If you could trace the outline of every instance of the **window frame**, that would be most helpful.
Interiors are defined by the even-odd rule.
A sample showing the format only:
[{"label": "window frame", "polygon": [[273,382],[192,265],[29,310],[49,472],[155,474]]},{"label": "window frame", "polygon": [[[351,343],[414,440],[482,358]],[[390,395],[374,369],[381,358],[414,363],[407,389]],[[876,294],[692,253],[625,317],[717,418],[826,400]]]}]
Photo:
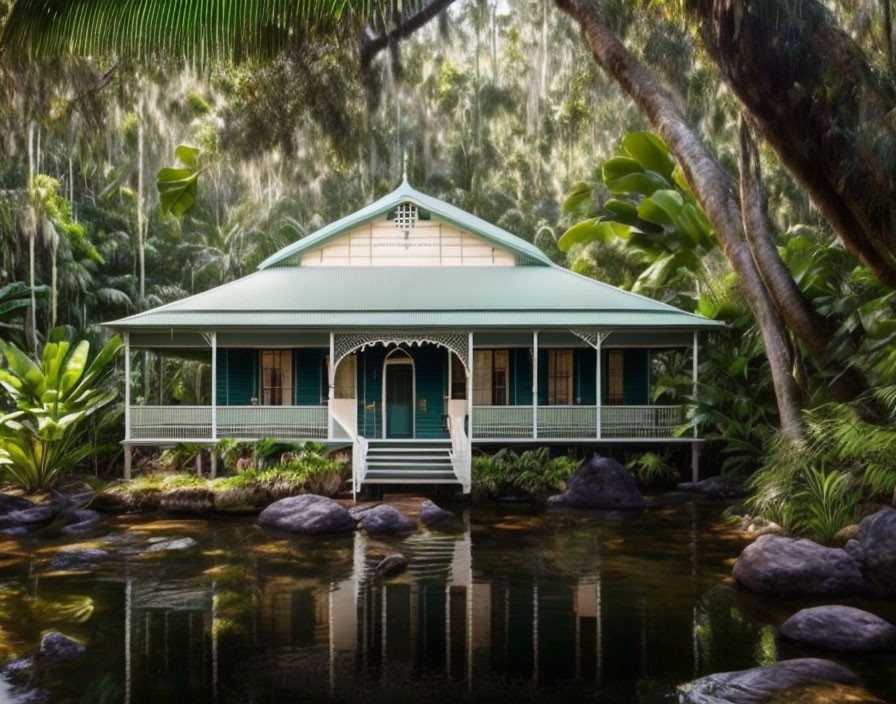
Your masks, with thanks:
[{"label": "window frame", "polygon": [[[574,404],[574,390],[575,361],[573,348],[548,348],[547,353],[548,370],[547,379],[547,405],[569,406]],[[558,369],[558,361],[561,357],[564,361],[564,369]]]},{"label": "window frame", "polygon": [[[274,348],[260,350],[259,361],[259,389],[258,404],[265,406],[290,406],[294,404],[295,383],[293,349]],[[266,372],[279,367],[280,381],[279,385],[267,385]],[[277,366],[265,367],[265,359],[269,354],[272,358],[276,356]],[[280,395],[279,402],[273,402],[276,395]],[[285,360],[286,375],[283,372],[283,364]],[[271,391],[271,396],[269,401],[267,391]]]}]

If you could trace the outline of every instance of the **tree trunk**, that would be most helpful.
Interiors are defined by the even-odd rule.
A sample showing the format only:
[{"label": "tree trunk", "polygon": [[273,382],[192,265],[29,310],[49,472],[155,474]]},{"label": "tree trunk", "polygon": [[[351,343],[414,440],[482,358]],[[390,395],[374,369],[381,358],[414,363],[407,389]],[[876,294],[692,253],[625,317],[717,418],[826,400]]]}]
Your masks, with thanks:
[{"label": "tree trunk", "polygon": [[837,399],[845,402],[853,399],[867,388],[867,382],[859,371],[853,368],[845,370],[830,369],[829,344],[835,332],[835,326],[815,310],[799,288],[781,257],[773,237],[767,209],[767,197],[762,178],[758,149],[746,120],[741,118],[739,145],[740,199],[743,216],[744,230],[759,272],[780,314],[789,327],[806,348],[813,361],[820,371],[833,375],[832,390]]},{"label": "tree trunk", "polygon": [[556,5],[579,23],[584,32],[596,63],[628,93],[677,157],[685,176],[700,204],[715,228],[723,251],[739,279],[742,290],[759,326],[770,365],[780,418],[782,432],[791,436],[801,436],[800,393],[792,373],[792,358],[784,325],[757,269],[743,232],[743,223],[735,190],[727,173],[702,145],[686,121],[681,110],[665,90],[654,73],[632,55],[605,22],[596,7],[583,0],[555,0]]},{"label": "tree trunk", "polygon": [[896,104],[896,85],[873,69],[864,54],[819,0],[686,0],[690,15],[700,23],[703,43],[727,83],[762,134],[844,242],[847,249],[862,260],[881,282],[896,287],[896,128],[891,117]]}]

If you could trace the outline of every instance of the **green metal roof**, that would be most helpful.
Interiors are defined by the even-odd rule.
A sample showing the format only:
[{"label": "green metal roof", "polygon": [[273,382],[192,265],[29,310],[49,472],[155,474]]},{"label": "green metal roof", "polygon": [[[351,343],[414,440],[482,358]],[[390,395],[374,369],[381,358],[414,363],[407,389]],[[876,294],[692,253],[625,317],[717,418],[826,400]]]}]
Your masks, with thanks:
[{"label": "green metal roof", "polygon": [[322,228],[282,249],[261,263],[258,268],[263,270],[292,259],[297,255],[314,250],[333,238],[378,218],[404,203],[411,203],[424,210],[434,217],[485,239],[498,247],[514,253],[523,259],[539,264],[550,265],[551,261],[540,249],[528,242],[490,223],[455,206],[417,191],[405,179],[398,188],[373,203]]},{"label": "green metal roof", "polygon": [[110,323],[116,329],[183,328],[203,329],[275,327],[308,327],[334,329],[384,327],[521,328],[658,328],[695,329],[717,327],[722,324],[576,274],[553,264],[546,266],[506,267],[276,267],[265,269],[206,292]]}]

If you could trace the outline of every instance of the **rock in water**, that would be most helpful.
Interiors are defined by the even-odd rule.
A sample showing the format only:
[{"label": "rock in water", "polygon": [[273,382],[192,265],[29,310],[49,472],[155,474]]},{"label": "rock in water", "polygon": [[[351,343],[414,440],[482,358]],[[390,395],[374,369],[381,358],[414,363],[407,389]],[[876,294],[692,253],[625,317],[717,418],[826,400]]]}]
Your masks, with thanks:
[{"label": "rock in water", "polygon": [[426,500],[421,506],[420,511],[420,520],[427,528],[444,529],[450,529],[456,527],[458,523],[458,519],[454,513],[440,507],[430,500]]},{"label": "rock in water", "polygon": [[189,537],[166,539],[155,542],[144,551],[148,553],[174,551],[179,551],[192,549],[198,547],[199,543],[194,539]]},{"label": "rock in water", "polygon": [[271,504],[260,513],[258,520],[258,524],[300,534],[313,535],[345,533],[356,529],[356,522],[344,507],[330,498],[311,494],[306,494],[282,499]]},{"label": "rock in water", "polygon": [[635,481],[622,465],[612,459],[595,455],[581,464],[567,483],[567,490],[562,494],[550,497],[547,505],[568,507],[623,510],[636,510],[645,508],[645,501],[639,490]]},{"label": "rock in water", "polygon": [[0,515],[15,511],[25,510],[34,507],[34,504],[28,500],[23,498],[6,494],[0,494]]},{"label": "rock in water", "polygon": [[746,493],[743,482],[729,477],[713,476],[697,482],[682,482],[677,485],[677,489],[685,492],[697,494],[713,498],[733,498],[741,496]]},{"label": "rock in water", "polygon": [[79,535],[93,531],[99,525],[101,518],[99,514],[95,511],[83,509],[85,510],[74,510],[71,515],[72,521],[62,529],[63,533],[71,535]]},{"label": "rock in water", "polygon": [[382,504],[362,513],[359,522],[366,532],[372,535],[378,535],[408,533],[416,530],[417,525],[415,521],[401,513],[393,506],[386,504]]},{"label": "rock in water", "polygon": [[801,610],[792,616],[780,626],[779,633],[784,637],[802,644],[839,652],[864,652],[888,650],[896,648],[896,627],[877,616],[857,608],[838,605],[826,605]]},{"label": "rock in water", "polygon": [[376,566],[374,572],[379,577],[383,577],[398,573],[406,569],[408,562],[405,556],[399,553],[393,553],[383,558]]},{"label": "rock in water", "polygon": [[49,664],[67,662],[78,658],[84,655],[86,651],[85,646],[75,640],[56,631],[49,631],[42,638],[36,660],[42,664]]},{"label": "rock in water", "polygon": [[806,539],[795,539],[774,535],[763,535],[743,550],[734,567],[733,576],[737,582],[755,592],[782,595],[820,595],[829,596],[858,594],[863,591],[864,581],[857,564],[851,555],[842,549],[825,547]]},{"label": "rock in water", "polygon": [[758,704],[771,700],[784,702],[788,700],[786,692],[814,684],[856,684],[858,679],[852,671],[829,660],[809,658],[782,661],[774,665],[758,667],[742,671],[714,674],[701,678],[681,687],[679,691],[679,703],[684,704]]},{"label": "rock in water", "polygon": [[110,555],[108,551],[97,548],[82,548],[72,547],[62,549],[55,554],[50,564],[51,568],[62,570],[79,570],[88,568],[103,560],[107,559]]},{"label": "rock in water", "polygon": [[28,529],[32,529],[51,522],[56,515],[57,511],[53,508],[49,506],[32,506],[34,507],[18,510],[10,511],[4,514],[0,515],[0,527],[24,527]]},{"label": "rock in water", "polygon": [[857,539],[861,549],[853,553],[859,556],[866,576],[870,584],[879,595],[887,597],[896,596],[896,509],[887,507],[862,520],[859,526]]}]

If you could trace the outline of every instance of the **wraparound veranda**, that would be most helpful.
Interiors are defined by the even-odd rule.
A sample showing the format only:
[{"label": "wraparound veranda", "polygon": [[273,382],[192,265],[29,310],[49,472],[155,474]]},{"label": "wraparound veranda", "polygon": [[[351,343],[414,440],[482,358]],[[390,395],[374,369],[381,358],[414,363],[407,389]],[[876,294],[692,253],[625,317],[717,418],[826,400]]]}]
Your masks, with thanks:
[{"label": "wraparound veranda", "polygon": [[[691,443],[695,461],[700,440],[696,432],[674,433],[686,420],[681,406],[651,404],[651,358],[670,349],[690,349],[695,391],[699,332],[719,325],[713,321],[569,272],[553,263],[535,246],[455,207],[419,192],[403,182],[395,192],[281,250],[248,276],[206,292],[108,324],[123,332],[127,346],[125,458],[129,476],[131,448],[187,441],[214,445],[220,438],[314,440],[352,447],[354,490],[368,483],[455,483],[468,492],[473,444]],[[153,394],[144,394],[136,404],[130,371],[132,355],[139,348],[170,355],[209,354],[212,371],[208,405],[152,405]]]}]

